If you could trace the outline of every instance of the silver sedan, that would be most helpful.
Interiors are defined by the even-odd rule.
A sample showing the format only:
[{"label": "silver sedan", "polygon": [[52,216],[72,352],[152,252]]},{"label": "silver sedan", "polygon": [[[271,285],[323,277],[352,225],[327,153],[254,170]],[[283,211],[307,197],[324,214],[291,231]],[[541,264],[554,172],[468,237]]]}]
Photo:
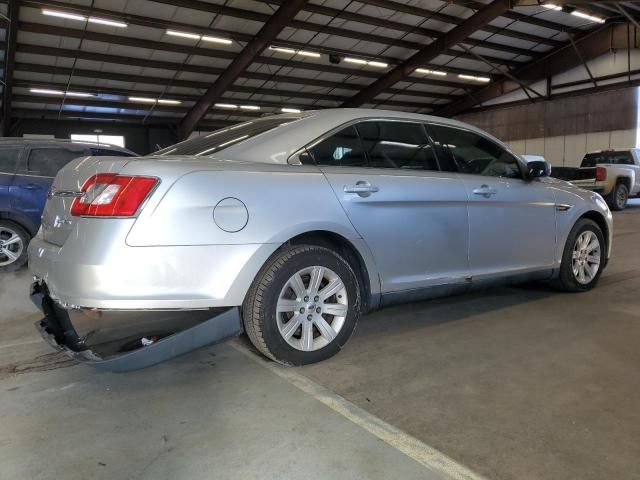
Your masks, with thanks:
[{"label": "silver sedan", "polygon": [[270,359],[294,365],[316,362],[334,355],[346,344],[363,312],[393,304],[458,293],[490,285],[542,280],[564,291],[581,292],[595,287],[611,253],[612,216],[601,196],[549,177],[550,167],[541,157],[520,157],[498,140],[467,124],[439,118],[391,111],[355,109],[329,109],[257,119],[200,136],[142,158],[83,158],[70,163],[56,178],[45,209],[41,230],[29,247],[30,267],[37,279],[31,296],[46,315],[36,326],[52,345],[83,361],[114,370],[138,368],[245,331],[256,347]]}]

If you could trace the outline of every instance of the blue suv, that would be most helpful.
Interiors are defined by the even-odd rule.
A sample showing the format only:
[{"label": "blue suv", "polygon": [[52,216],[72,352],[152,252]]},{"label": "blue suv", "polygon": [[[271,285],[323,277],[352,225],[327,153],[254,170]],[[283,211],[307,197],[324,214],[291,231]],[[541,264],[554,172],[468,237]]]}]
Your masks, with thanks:
[{"label": "blue suv", "polygon": [[132,152],[116,146],[64,140],[32,140],[20,138],[0,138],[0,272],[14,271],[20,268],[27,261],[27,247],[29,240],[38,232],[41,216],[49,189],[58,171],[74,158],[89,156],[137,156]]}]

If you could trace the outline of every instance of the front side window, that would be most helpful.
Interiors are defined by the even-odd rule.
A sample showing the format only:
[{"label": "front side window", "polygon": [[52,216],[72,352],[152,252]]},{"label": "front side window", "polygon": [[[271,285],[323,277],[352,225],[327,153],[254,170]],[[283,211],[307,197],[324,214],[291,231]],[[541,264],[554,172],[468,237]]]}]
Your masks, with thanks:
[{"label": "front side window", "polygon": [[367,163],[365,155],[356,129],[351,126],[341,130],[310,148],[309,151],[317,165],[330,166],[361,167],[366,167]]},{"label": "front side window", "polygon": [[27,174],[49,177],[55,177],[60,169],[61,169],[68,163],[74,159],[86,155],[86,152],[81,150],[74,150],[63,148],[35,148],[30,151],[27,163]]},{"label": "front side window", "polygon": [[373,168],[387,168],[413,170],[438,170],[436,158],[422,125],[413,123],[386,121],[372,121],[358,124],[357,128],[361,141],[369,162],[369,166]]},{"label": "front side window", "polygon": [[495,177],[516,178],[521,179],[522,175],[519,164],[516,158],[502,147],[493,141],[483,136],[469,131],[447,126],[431,125],[430,128],[444,152],[449,154],[452,161],[452,165],[458,172],[462,173]]},{"label": "front side window", "polygon": [[0,173],[8,173],[12,174],[16,171],[17,163],[21,150],[20,148],[0,148]]}]

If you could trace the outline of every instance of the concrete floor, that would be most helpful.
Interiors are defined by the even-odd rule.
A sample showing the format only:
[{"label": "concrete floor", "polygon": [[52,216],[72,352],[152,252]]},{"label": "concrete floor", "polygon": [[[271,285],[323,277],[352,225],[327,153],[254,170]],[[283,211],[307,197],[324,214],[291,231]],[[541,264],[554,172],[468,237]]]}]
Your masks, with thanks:
[{"label": "concrete floor", "polygon": [[[26,298],[28,273],[2,275],[0,288],[0,478],[26,479],[147,478],[405,478],[480,478],[467,470],[493,479],[640,479],[640,369],[640,251],[640,202],[634,201],[627,211],[615,215],[614,257],[595,292],[577,295],[558,294],[543,288],[508,288],[384,310],[365,317],[345,350],[329,361],[303,368],[281,369],[250,353],[244,338],[200,350],[146,370],[125,374],[98,373],[49,350],[32,329],[38,314]],[[449,464],[439,451],[459,463]]]}]

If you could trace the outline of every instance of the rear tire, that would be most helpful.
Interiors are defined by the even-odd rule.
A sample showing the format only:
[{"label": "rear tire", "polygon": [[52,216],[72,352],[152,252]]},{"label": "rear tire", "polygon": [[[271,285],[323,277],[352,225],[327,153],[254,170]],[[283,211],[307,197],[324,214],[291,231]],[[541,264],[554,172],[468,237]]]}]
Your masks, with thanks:
[{"label": "rear tire", "polygon": [[7,220],[0,220],[0,273],[12,272],[18,270],[24,266],[27,261],[27,248],[30,238],[26,230],[17,223]]},{"label": "rear tire", "polygon": [[590,290],[596,286],[605,264],[606,256],[606,244],[602,230],[594,221],[584,218],[577,221],[567,239],[564,250],[558,279],[554,282],[554,286],[561,290],[569,292],[582,292]]},{"label": "rear tire", "polygon": [[607,202],[612,210],[616,211],[620,211],[625,209],[627,205],[629,196],[629,191],[627,187],[624,183],[618,183],[610,194]]},{"label": "rear tire", "polygon": [[303,365],[322,361],[338,353],[352,335],[359,319],[361,307],[360,290],[357,277],[349,263],[336,253],[326,248],[312,245],[295,245],[283,248],[274,254],[261,269],[248,293],[243,306],[243,321],[249,338],[256,348],[266,356],[280,363],[290,365]]}]

